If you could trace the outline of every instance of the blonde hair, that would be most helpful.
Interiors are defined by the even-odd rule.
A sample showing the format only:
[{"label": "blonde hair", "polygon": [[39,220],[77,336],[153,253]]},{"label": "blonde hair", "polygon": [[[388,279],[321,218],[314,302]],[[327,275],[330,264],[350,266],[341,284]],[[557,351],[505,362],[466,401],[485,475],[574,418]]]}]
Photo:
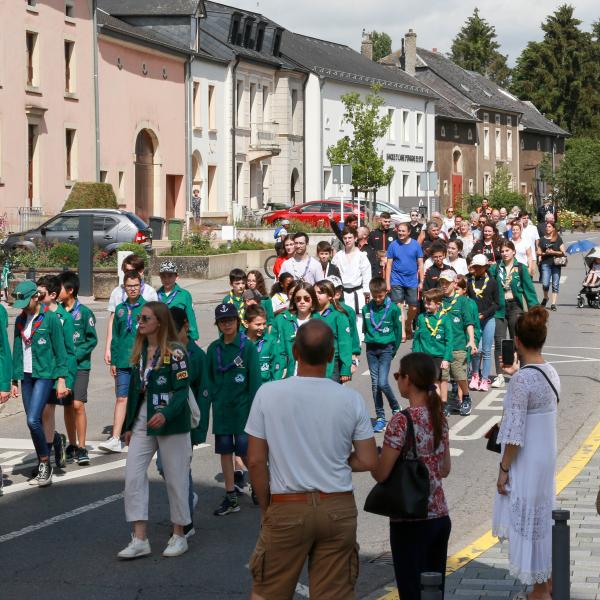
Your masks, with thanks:
[{"label": "blonde hair", "polygon": [[[169,309],[167,305],[161,302],[155,301],[150,301],[142,306],[149,308],[159,323],[159,329],[157,335],[160,352],[160,356],[154,369],[158,369],[162,366],[165,357],[170,356],[175,346],[180,347],[179,338],[176,328]],[[138,330],[132,352],[130,361],[133,366],[138,364],[147,340],[145,335],[141,334]]]}]

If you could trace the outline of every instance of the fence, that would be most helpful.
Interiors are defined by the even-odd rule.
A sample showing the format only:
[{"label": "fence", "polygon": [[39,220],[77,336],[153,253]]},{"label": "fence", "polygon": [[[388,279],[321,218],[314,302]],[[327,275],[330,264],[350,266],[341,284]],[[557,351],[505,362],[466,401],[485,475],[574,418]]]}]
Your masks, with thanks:
[{"label": "fence", "polygon": [[0,228],[5,234],[9,233],[25,231],[30,229],[37,228],[51,216],[45,213],[42,207],[7,207],[2,215],[0,212]]}]

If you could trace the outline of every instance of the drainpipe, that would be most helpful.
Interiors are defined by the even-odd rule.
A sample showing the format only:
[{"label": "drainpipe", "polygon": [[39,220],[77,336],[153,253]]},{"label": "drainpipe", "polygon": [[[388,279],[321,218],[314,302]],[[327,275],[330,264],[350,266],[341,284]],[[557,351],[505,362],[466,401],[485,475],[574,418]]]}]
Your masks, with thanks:
[{"label": "drainpipe", "polygon": [[186,196],[185,208],[186,212],[185,219],[185,224],[186,230],[189,234],[189,212],[191,211],[192,183],[192,137],[190,132],[191,122],[191,100],[192,64],[194,61],[195,57],[192,53],[186,62],[185,71],[185,138],[186,158],[185,162]]},{"label": "drainpipe", "polygon": [[231,159],[232,164],[231,167],[232,185],[230,215],[233,219],[233,210],[236,199],[236,162],[235,158],[236,154],[236,147],[235,140],[237,123],[236,114],[236,94],[237,86],[236,77],[237,67],[240,61],[240,57],[237,55],[232,68],[232,94],[231,107],[232,111],[231,144],[232,144]]},{"label": "drainpipe", "polygon": [[302,88],[303,96],[302,94],[303,102],[303,137],[302,148],[303,164],[302,166],[303,190],[302,194],[303,198],[303,202],[307,202],[306,193],[306,116],[307,112],[306,89],[310,75],[310,73],[306,73]]},{"label": "drainpipe", "polygon": [[[429,99],[425,101],[424,112],[425,123],[424,130],[424,157],[426,173],[427,183],[427,190],[426,195],[427,201],[428,219],[430,212],[430,195],[429,186],[430,179],[428,161],[428,138],[427,134],[428,130],[428,115],[427,110],[428,106],[431,101]],[[419,194],[419,190],[417,190],[417,197]],[[440,211],[441,209],[441,201],[440,203]],[[435,135],[435,128],[434,133]]]},{"label": "drainpipe", "polygon": [[97,0],[92,0],[92,15],[93,37],[93,70],[94,92],[95,146],[95,167],[96,173],[95,177],[96,181],[100,181],[100,125],[99,102],[99,87],[98,64],[98,39],[97,6]]},{"label": "drainpipe", "polygon": [[325,196],[324,181],[324,172],[323,165],[324,149],[323,144],[324,140],[323,125],[323,88],[325,84],[325,78],[319,78],[319,91],[320,95],[319,100],[319,130],[320,140],[319,147],[320,183],[320,190],[323,197]]}]

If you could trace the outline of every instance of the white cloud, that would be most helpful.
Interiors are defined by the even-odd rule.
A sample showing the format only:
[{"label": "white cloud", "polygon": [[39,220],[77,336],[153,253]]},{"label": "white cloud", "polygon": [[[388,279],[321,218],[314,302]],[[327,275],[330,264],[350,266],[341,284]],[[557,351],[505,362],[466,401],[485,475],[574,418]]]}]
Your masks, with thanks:
[{"label": "white cloud", "polygon": [[[403,34],[410,28],[417,32],[419,46],[431,49],[435,47],[442,52],[448,52],[453,38],[475,7],[479,8],[481,16],[495,26],[502,52],[509,55],[509,61],[512,65],[528,41],[541,40],[543,33],[539,25],[565,0],[538,0],[534,3],[521,0],[481,0],[477,2],[465,0],[427,0],[417,3],[394,0],[371,0],[367,2],[349,2],[342,0],[233,0],[228,4],[261,13],[288,29],[304,34],[348,45],[359,50],[362,29],[384,31],[392,37],[394,50],[399,48]],[[583,21],[582,28],[589,30],[592,22],[600,18],[600,11],[595,0],[578,0],[574,15]]]}]

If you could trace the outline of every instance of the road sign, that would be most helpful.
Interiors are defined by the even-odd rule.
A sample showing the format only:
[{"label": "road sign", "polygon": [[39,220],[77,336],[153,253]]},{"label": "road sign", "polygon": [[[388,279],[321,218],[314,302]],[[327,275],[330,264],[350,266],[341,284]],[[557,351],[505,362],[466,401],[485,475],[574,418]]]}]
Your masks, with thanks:
[{"label": "road sign", "polygon": [[340,185],[348,185],[352,183],[352,166],[349,164],[338,164],[336,165],[332,165],[332,180],[333,184]]},{"label": "road sign", "polygon": [[420,177],[420,186],[419,184],[420,191],[425,192],[430,191],[435,192],[437,188],[438,176],[438,172],[432,172],[428,171],[426,172],[417,173]]}]

